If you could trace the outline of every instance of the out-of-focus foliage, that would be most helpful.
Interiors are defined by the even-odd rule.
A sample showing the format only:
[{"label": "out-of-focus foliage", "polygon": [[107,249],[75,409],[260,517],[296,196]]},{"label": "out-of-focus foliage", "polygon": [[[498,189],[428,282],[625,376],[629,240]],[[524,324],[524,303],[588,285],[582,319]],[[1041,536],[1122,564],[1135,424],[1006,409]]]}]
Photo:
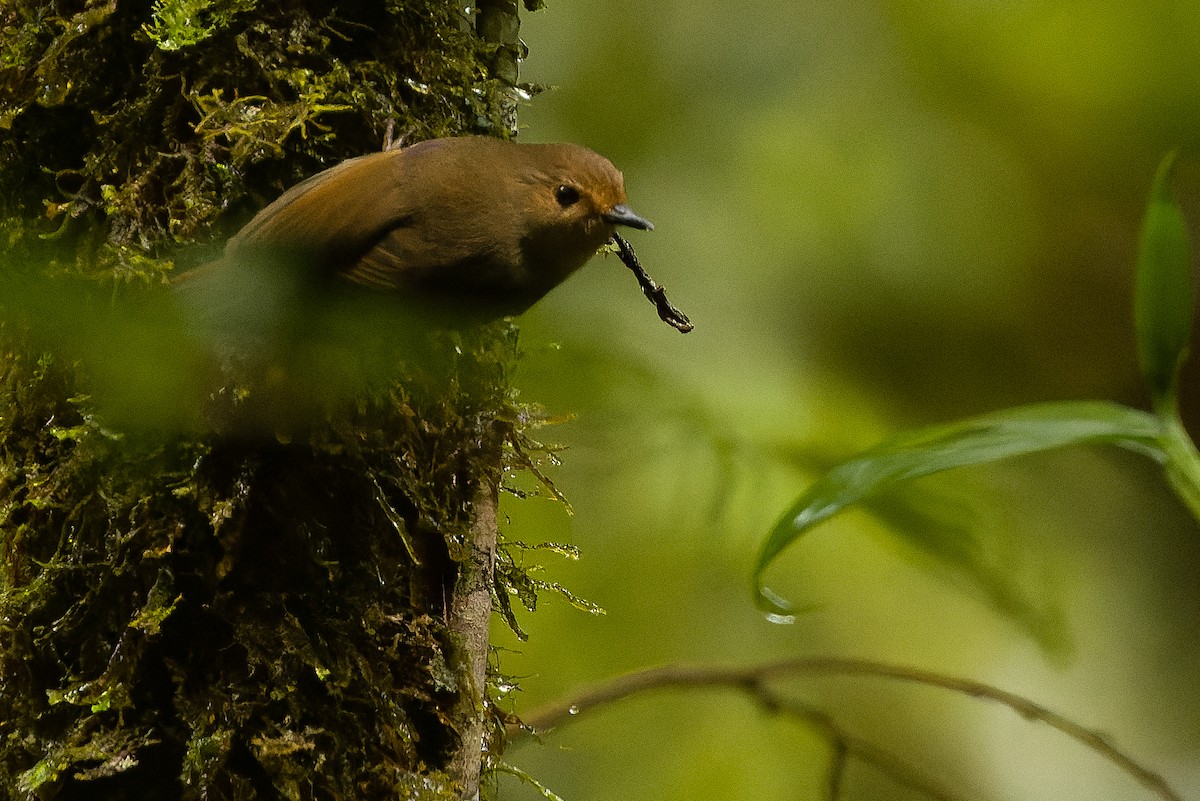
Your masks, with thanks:
[{"label": "out-of-focus foliage", "polygon": [[1174,159],[1171,155],[1160,166],[1142,229],[1137,268],[1135,311],[1140,363],[1154,405],[1168,415],[1177,409],[1178,379],[1190,338],[1195,293],[1192,284],[1192,266],[1185,219],[1179,207],[1171,198],[1168,178]]},{"label": "out-of-focus foliage", "polygon": [[[855,503],[869,503],[893,491],[903,494],[909,482],[927,475],[1080,443],[1107,444],[1123,447],[1162,463],[1174,487],[1200,523],[1200,457],[1178,418],[1177,377],[1186,355],[1193,314],[1191,252],[1182,212],[1168,194],[1172,153],[1159,166],[1142,227],[1136,269],[1134,312],[1142,370],[1157,415],[1103,401],[1079,401],[1018,407],[963,421],[905,433],[825,472],[783,515],[761,546],[753,575],[762,603],[772,616],[794,622],[790,605],[764,585],[764,573],[779,554],[809,531]],[[936,558],[961,568],[1000,597],[1004,579],[981,568],[972,551],[970,538],[957,531],[958,542],[929,535],[938,528],[927,515],[896,528]]]},{"label": "out-of-focus foliage", "polygon": [[[1186,797],[1197,791],[1195,618],[1200,547],[1193,520],[1150,460],[1114,448],[1073,447],[921,478],[911,508],[841,514],[778,557],[770,586],[808,609],[792,627],[770,626],[745,596],[756,550],[779,517],[823,472],[901,431],[1035,403],[1094,399],[1147,407],[1129,301],[1146,197],[1162,153],[1177,148],[1173,192],[1193,228],[1200,182],[1200,7],[1168,2],[979,3],[962,0],[769,3],[567,3],[527,22],[524,79],[556,85],[522,111],[524,139],[580,141],[609,155],[625,173],[631,205],[657,225],[634,241],[640,258],[697,326],[686,338],[655,330],[616,259],[597,261],[524,317],[520,387],[556,412],[577,414],[556,436],[567,448],[555,479],[576,510],[568,521],[552,509],[510,509],[517,526],[568,527],[583,556],[554,574],[609,612],[599,620],[548,604],[526,627],[531,637],[505,663],[523,678],[521,707],[650,663],[770,660],[786,654],[834,653],[881,659],[968,676],[1026,695],[1104,732],[1166,776]],[[690,798],[820,797],[830,755],[820,736],[724,693],[637,699],[591,716],[511,758],[561,795]],[[819,707],[957,793],[974,798],[1147,797],[1137,784],[1035,726],[958,701],[856,681],[796,686],[797,701]],[[850,764],[844,799],[924,798],[861,764]],[[1182,418],[1196,424],[1197,364],[1189,362],[1181,377]]]}]

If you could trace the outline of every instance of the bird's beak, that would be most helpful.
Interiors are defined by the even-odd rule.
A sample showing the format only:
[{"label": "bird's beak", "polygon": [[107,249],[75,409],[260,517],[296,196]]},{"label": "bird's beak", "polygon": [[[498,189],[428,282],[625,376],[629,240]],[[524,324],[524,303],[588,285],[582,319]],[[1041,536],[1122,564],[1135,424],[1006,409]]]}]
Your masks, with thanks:
[{"label": "bird's beak", "polygon": [[652,231],[654,227],[652,223],[634,212],[626,204],[618,204],[601,216],[607,222],[616,225],[622,225],[646,231]]}]

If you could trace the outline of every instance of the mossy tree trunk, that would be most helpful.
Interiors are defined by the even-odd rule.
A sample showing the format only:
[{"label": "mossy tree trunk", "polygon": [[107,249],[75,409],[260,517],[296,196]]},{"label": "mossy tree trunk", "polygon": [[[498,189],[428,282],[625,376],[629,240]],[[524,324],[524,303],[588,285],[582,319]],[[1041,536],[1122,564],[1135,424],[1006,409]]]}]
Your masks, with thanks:
[{"label": "mossy tree trunk", "polygon": [[[496,498],[506,444],[521,441],[507,375],[516,350],[514,330],[503,324],[466,332],[429,332],[419,361],[398,346],[385,356],[395,375],[307,409],[305,419],[274,428],[270,417],[238,425],[262,386],[220,370],[163,386],[183,338],[96,322],[131,318],[170,299],[163,277],[204,257],[182,246],[220,240],[287,185],[341,159],[379,148],[386,141],[465,133],[512,133],[517,11],[513,3],[482,3],[478,21],[451,2],[229,0],[43,0],[0,7],[0,229],[5,241],[4,278],[38,276],[37,290],[0,298],[0,728],[0,794],[17,799],[355,799],[468,797],[477,792],[484,748],[495,757],[500,745],[483,684],[496,545]],[[134,404],[103,405],[114,370]],[[45,319],[81,330],[44,337]]]}]

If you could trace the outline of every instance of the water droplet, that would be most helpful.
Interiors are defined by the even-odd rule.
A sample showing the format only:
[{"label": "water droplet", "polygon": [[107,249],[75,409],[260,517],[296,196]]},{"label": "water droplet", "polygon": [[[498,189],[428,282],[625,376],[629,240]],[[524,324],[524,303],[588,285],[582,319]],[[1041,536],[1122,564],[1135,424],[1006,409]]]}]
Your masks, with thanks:
[{"label": "water droplet", "polygon": [[568,714],[573,716],[579,714],[580,711],[578,706],[572,704],[568,709]]}]

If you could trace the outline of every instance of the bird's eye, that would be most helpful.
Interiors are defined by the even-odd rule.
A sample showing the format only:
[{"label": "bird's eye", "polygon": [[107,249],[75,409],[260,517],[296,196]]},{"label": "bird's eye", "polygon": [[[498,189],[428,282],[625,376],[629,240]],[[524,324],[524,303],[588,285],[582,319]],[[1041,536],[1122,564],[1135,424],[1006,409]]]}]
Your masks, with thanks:
[{"label": "bird's eye", "polygon": [[567,185],[559,185],[555,191],[555,196],[558,203],[564,208],[576,204],[580,199],[580,195],[578,190],[574,187]]}]

